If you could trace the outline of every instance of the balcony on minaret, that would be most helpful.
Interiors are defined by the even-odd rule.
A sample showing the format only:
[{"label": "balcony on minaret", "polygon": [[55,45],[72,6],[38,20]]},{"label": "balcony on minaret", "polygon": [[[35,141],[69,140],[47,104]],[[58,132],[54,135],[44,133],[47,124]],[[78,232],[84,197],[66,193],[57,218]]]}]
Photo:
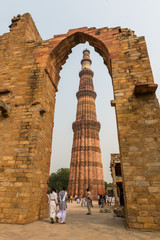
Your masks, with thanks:
[{"label": "balcony on minaret", "polygon": [[74,133],[73,142],[72,153],[71,157],[70,174],[68,188],[68,195],[76,195],[80,197],[82,195],[86,195],[86,188],[90,188],[92,195],[92,199],[97,199],[97,194],[105,194],[105,188],[103,174],[103,170],[101,158],[101,153],[99,139],[100,124],[97,120],[95,103],[96,93],[94,90],[93,81],[93,71],[91,70],[91,66],[90,51],[86,49],[83,52],[83,58],[81,61],[82,68],[79,74],[80,80],[79,89],[76,95],[78,102],[77,106],[76,121],[72,123],[72,128]]}]

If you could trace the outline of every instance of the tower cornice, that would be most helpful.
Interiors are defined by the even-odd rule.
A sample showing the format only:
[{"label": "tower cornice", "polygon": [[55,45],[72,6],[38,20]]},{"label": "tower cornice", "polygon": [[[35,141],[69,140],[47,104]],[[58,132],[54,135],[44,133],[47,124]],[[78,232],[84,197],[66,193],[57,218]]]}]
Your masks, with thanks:
[{"label": "tower cornice", "polygon": [[91,90],[79,90],[76,95],[77,99],[78,99],[83,96],[89,96],[94,98],[95,99],[97,95],[95,91]]},{"label": "tower cornice", "polygon": [[88,69],[82,69],[79,73],[79,77],[80,77],[84,75],[89,75],[93,77],[94,73],[92,70]]},{"label": "tower cornice", "polygon": [[81,64],[83,64],[83,62],[88,61],[91,65],[92,63],[91,59],[85,58],[81,60]]},{"label": "tower cornice", "polygon": [[83,55],[86,51],[87,52],[90,54],[90,51],[88,49],[84,49],[83,51]]},{"label": "tower cornice", "polygon": [[91,128],[98,131],[98,132],[100,131],[100,127],[101,127],[99,122],[98,121],[88,120],[83,119],[83,120],[73,122],[72,127],[72,128],[74,132],[78,130],[80,130],[84,128],[84,129],[88,129]]}]

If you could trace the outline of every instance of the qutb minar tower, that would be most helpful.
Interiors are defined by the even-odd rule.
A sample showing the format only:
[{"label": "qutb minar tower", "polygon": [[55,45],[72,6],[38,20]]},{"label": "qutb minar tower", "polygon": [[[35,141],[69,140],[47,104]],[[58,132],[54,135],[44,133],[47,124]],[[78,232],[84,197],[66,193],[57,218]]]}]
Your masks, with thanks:
[{"label": "qutb minar tower", "polygon": [[82,68],[79,73],[80,81],[79,90],[76,95],[78,100],[77,109],[76,120],[72,126],[74,134],[73,141],[71,160],[69,181],[68,188],[68,194],[76,195],[80,197],[82,195],[86,195],[86,189],[89,187],[92,194],[92,199],[97,199],[98,194],[105,194],[105,187],[103,173],[103,169],[101,155],[100,143],[99,138],[100,124],[97,120],[95,103],[96,93],[94,89],[92,77],[93,77],[93,72],[91,68],[90,50],[83,50],[83,58],[81,61]]}]

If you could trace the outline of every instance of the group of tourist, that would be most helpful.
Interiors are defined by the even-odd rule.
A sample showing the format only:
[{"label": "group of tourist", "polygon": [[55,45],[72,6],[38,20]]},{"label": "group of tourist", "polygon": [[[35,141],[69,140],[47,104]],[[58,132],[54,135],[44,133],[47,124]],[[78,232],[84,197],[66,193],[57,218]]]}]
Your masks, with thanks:
[{"label": "group of tourist", "polygon": [[115,197],[110,195],[99,195],[98,193],[98,203],[99,207],[103,208],[105,204],[106,206],[106,204],[110,206],[111,206],[113,202],[114,205],[115,201]]},{"label": "group of tourist", "polygon": [[[67,188],[63,187],[63,190],[59,192],[59,194],[57,197],[56,189],[54,188],[52,188],[50,194],[48,194],[49,211],[50,213],[50,220],[52,224],[56,221],[58,224],[58,219],[61,219],[61,224],[65,224],[66,212],[67,206],[66,202],[67,198],[67,194],[66,189]],[[57,206],[59,202],[59,211],[57,215]]]},{"label": "group of tourist", "polygon": [[69,195],[68,198],[68,202],[72,202],[71,203],[74,201],[77,201],[78,198],[77,195]]},{"label": "group of tourist", "polygon": [[[62,191],[61,189],[57,197],[56,189],[54,188],[52,188],[50,193],[48,195],[49,210],[50,216],[50,220],[52,224],[55,222],[59,223],[59,219],[61,219],[61,224],[65,224],[66,215],[67,203],[67,199],[68,201],[66,189],[64,186]],[[85,206],[85,200],[87,203],[88,212],[87,215],[91,215],[91,210],[92,202],[91,193],[88,187],[86,198],[81,198],[81,206]],[[57,214],[57,207],[59,204],[59,210]],[[73,200],[73,198],[70,199]],[[79,199],[79,201],[78,204],[80,201]]]},{"label": "group of tourist", "polygon": [[[72,202],[71,203],[74,201],[78,203],[77,204],[81,203],[81,207],[86,207],[87,205],[87,197],[86,197],[83,195],[82,194],[80,198],[76,195],[70,195],[72,196],[68,196],[68,202]],[[92,203],[92,199],[91,202],[91,207],[93,207]]]},{"label": "group of tourist", "polygon": [[[80,201],[79,197],[75,196],[67,196],[66,188],[64,186],[62,191],[61,189],[57,197],[56,189],[54,188],[52,188],[50,194],[48,194],[48,198],[50,215],[50,219],[51,223],[54,223],[56,221],[58,224],[59,220],[60,219],[61,219],[60,223],[63,224],[65,224],[66,214],[67,204],[67,200],[72,203],[73,200],[77,201],[77,203],[80,203]],[[87,215],[91,215],[91,207],[93,207],[91,193],[88,187],[86,196],[85,198],[83,194],[81,197],[81,207],[87,206],[88,210],[88,211]],[[115,197],[110,195],[98,195],[98,203],[99,207],[103,208],[105,204],[110,205],[111,205],[115,203]],[[57,207],[59,204],[59,210],[57,214]]]}]

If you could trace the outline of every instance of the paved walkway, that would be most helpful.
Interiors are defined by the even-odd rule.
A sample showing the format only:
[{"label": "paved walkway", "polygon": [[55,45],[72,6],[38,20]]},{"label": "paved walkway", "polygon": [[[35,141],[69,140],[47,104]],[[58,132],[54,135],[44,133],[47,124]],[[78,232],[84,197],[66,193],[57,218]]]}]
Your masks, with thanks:
[{"label": "paved walkway", "polygon": [[86,215],[87,209],[85,208],[81,208],[80,204],[74,203],[68,203],[66,224],[50,224],[49,219],[46,219],[25,225],[0,224],[0,240],[62,240],[102,240],[106,239],[111,240],[160,240],[160,232],[143,232],[136,230],[128,230],[125,228],[124,219],[120,218],[114,217],[113,213],[99,213],[99,209],[96,203],[94,204],[94,208],[92,208],[92,215]]}]

